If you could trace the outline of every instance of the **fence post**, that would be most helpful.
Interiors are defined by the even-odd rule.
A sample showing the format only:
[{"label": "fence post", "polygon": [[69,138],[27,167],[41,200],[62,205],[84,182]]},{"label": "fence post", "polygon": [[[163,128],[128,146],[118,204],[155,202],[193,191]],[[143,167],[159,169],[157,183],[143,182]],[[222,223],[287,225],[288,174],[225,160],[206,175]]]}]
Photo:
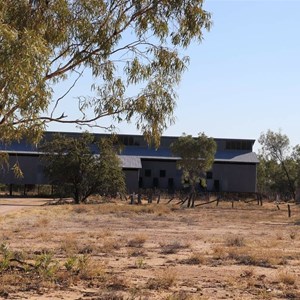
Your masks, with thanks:
[{"label": "fence post", "polygon": [[13,196],[13,184],[10,184],[9,187],[9,195],[12,196]]},{"label": "fence post", "polygon": [[130,197],[130,204],[133,205],[134,203],[134,194],[131,194]]},{"label": "fence post", "polygon": [[142,204],[141,200],[142,196],[141,193],[138,193],[138,204]]},{"label": "fence post", "polygon": [[157,204],[161,203],[160,202],[160,200],[161,196],[159,192],[157,200]]},{"label": "fence post", "polygon": [[290,219],[291,215],[291,211],[290,204],[288,204],[288,216]]}]

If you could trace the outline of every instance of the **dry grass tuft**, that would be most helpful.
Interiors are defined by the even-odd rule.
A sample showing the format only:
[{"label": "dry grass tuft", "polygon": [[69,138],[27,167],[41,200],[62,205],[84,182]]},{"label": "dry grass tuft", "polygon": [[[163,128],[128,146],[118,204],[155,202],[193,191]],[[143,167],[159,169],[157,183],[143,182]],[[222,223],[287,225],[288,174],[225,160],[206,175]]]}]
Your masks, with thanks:
[{"label": "dry grass tuft", "polygon": [[221,260],[226,259],[227,255],[227,252],[225,248],[221,246],[216,246],[212,248],[213,254],[213,259]]},{"label": "dry grass tuft", "polygon": [[291,273],[285,272],[279,272],[277,277],[279,282],[281,282],[286,285],[294,285],[296,282],[296,275]]},{"label": "dry grass tuft", "polygon": [[182,264],[195,265],[199,265],[204,263],[206,259],[205,258],[203,254],[201,253],[193,253],[190,257],[181,261]]},{"label": "dry grass tuft", "polygon": [[40,218],[35,222],[34,227],[43,227],[41,228],[47,227],[50,223],[50,219],[47,217],[44,217]]},{"label": "dry grass tuft", "polygon": [[[125,290],[127,289],[129,285],[126,279],[122,277],[116,275],[112,275],[107,281],[105,285],[106,285],[106,289],[107,288],[114,291],[120,291]],[[114,299],[113,297],[112,299]]]},{"label": "dry grass tuft", "polygon": [[87,205],[83,204],[80,204],[72,206],[73,209],[72,209],[74,213],[79,214],[87,213],[90,212],[90,208]]},{"label": "dry grass tuft", "polygon": [[208,298],[205,298],[199,295],[198,296],[192,295],[189,293],[185,291],[178,291],[180,292],[176,292],[171,295],[170,295],[163,299],[166,300],[208,300]]},{"label": "dry grass tuft", "polygon": [[292,233],[291,231],[289,235],[292,240],[295,240],[297,236],[297,232],[296,231],[292,231]]},{"label": "dry grass tuft", "polygon": [[261,267],[270,268],[272,267],[272,263],[271,259],[267,256],[266,256],[261,253],[255,253],[248,251],[241,251],[233,250],[228,252],[227,259],[231,259],[235,260],[237,264],[246,265],[257,266]]},{"label": "dry grass tuft", "polygon": [[78,253],[79,246],[79,242],[75,234],[69,234],[65,236],[64,239],[61,244],[61,250],[63,250],[67,255],[68,256],[73,254]]},{"label": "dry grass tuft", "polygon": [[92,279],[96,277],[101,277],[99,278],[104,279],[106,275],[106,270],[103,263],[90,257],[91,256],[83,255],[78,257],[77,267],[80,278],[84,280],[88,280]]},{"label": "dry grass tuft", "polygon": [[174,254],[178,252],[180,250],[185,248],[189,248],[189,245],[180,243],[176,241],[168,244],[160,243],[161,250],[160,253],[165,254]]},{"label": "dry grass tuft", "polygon": [[175,270],[167,269],[160,272],[157,272],[156,276],[154,278],[150,278],[145,286],[149,289],[157,290],[162,289],[168,289],[174,285],[175,285],[177,279],[177,275],[176,272],[173,271]]},{"label": "dry grass tuft", "polygon": [[248,268],[250,269],[245,270],[241,273],[240,277],[245,278],[250,278],[254,276],[254,269],[252,268]]},{"label": "dry grass tuft", "polygon": [[108,254],[116,250],[120,250],[121,248],[121,242],[119,240],[112,238],[108,238],[110,239],[105,239],[103,243],[101,249],[100,247],[101,252]]},{"label": "dry grass tuft", "polygon": [[128,248],[127,253],[129,257],[132,257],[145,256],[145,250],[141,248]]},{"label": "dry grass tuft", "polygon": [[132,247],[141,248],[146,241],[147,240],[147,236],[144,234],[139,234],[137,235],[130,240],[128,241],[127,245],[128,247]]},{"label": "dry grass tuft", "polygon": [[231,236],[227,237],[227,238],[225,242],[226,246],[231,247],[241,247],[245,246],[244,238],[240,236]]}]

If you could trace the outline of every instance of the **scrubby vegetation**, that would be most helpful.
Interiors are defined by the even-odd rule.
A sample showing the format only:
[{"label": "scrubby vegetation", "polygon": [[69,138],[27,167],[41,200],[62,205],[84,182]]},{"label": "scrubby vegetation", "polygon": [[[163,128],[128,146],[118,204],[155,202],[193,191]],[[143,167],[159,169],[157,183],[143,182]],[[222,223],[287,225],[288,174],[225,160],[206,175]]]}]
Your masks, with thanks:
[{"label": "scrubby vegetation", "polygon": [[[64,299],[137,299],[212,299],[237,298],[250,299],[296,299],[300,297],[299,291],[300,239],[296,233],[300,223],[298,206],[293,207],[294,214],[289,219],[284,209],[278,210],[274,204],[266,203],[262,207],[252,203],[238,202],[232,210],[231,202],[220,202],[217,207],[214,203],[191,210],[167,203],[168,199],[161,199],[161,204],[151,204],[131,205],[121,201],[86,205],[45,206],[8,214],[0,219],[1,230],[0,237],[0,296],[4,298],[20,297],[25,298],[41,296],[56,298],[63,295]],[[89,293],[84,292],[88,288]]]}]

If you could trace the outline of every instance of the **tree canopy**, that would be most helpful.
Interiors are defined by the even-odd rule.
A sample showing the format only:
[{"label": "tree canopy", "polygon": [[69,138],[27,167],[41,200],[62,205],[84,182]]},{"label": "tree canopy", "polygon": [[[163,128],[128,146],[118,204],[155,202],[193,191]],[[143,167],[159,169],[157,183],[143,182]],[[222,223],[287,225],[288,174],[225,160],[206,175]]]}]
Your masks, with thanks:
[{"label": "tree canopy", "polygon": [[[216,151],[217,148],[216,143],[213,138],[207,137],[204,133],[200,133],[197,138],[194,138],[190,135],[184,135],[178,138],[175,142],[171,144],[171,150],[173,154],[181,158],[177,161],[177,168],[182,170],[182,183],[188,183],[191,189],[191,194],[194,194],[196,189],[197,184],[199,184],[201,179],[206,177],[206,172],[210,170],[213,164]],[[193,207],[193,201],[192,204]]]},{"label": "tree canopy", "polygon": [[[103,126],[100,120],[107,116],[112,116],[114,124],[123,121],[133,121],[148,139],[153,138],[156,143],[160,135],[173,119],[173,113],[176,97],[175,89],[188,63],[188,58],[182,55],[182,50],[188,47],[192,41],[202,41],[204,29],[209,30],[211,25],[211,15],[203,9],[203,0],[25,0],[1,0],[0,5],[0,140],[7,141],[25,136],[37,141],[49,122],[74,123],[80,125]],[[90,70],[94,78],[92,88],[94,93],[89,97],[82,95],[76,100],[67,98],[68,92],[81,76]],[[54,99],[53,94],[56,83],[68,79],[72,75],[78,76],[62,97]],[[57,110],[62,101],[68,101],[68,108],[75,107],[81,113],[81,117],[72,118],[68,113]]]},{"label": "tree canopy", "polygon": [[[117,157],[116,150],[113,145],[113,141],[108,138],[103,138],[97,143],[94,139],[93,135],[85,133],[78,138],[67,137],[60,134],[55,135],[51,141],[46,142],[41,146],[41,150],[45,153],[43,156],[43,160],[45,172],[48,176],[52,184],[56,185],[64,191],[70,190],[76,203],[84,202],[90,195],[97,194],[116,197],[117,193],[123,194],[125,191],[125,181],[119,158]],[[100,151],[100,155],[93,153],[92,148],[93,143]]]},{"label": "tree canopy", "polygon": [[298,145],[292,148],[288,136],[279,131],[280,132],[274,132],[269,129],[266,133],[262,133],[258,141],[262,146],[259,157],[260,163],[258,167],[258,187],[261,192],[284,194],[285,195],[290,195],[295,199],[295,190],[300,177],[300,146]]}]

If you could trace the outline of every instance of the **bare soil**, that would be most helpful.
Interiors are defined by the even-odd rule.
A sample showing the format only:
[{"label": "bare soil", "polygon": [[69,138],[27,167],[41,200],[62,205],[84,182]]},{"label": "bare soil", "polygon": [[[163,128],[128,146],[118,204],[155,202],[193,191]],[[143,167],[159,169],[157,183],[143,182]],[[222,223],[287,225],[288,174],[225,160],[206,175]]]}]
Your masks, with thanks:
[{"label": "bare soil", "polygon": [[129,205],[127,202],[113,201],[106,203],[83,205],[43,205],[49,199],[0,199],[0,299],[79,299],[83,300],[108,299],[275,299],[300,299],[300,208],[291,204],[292,216],[288,217],[287,204],[282,204],[279,211],[274,203],[265,203],[261,207],[254,202],[248,203],[241,201],[235,202],[233,209],[231,202],[220,202],[218,206],[214,203],[190,209],[168,204],[166,199],[162,199],[160,204]]}]

